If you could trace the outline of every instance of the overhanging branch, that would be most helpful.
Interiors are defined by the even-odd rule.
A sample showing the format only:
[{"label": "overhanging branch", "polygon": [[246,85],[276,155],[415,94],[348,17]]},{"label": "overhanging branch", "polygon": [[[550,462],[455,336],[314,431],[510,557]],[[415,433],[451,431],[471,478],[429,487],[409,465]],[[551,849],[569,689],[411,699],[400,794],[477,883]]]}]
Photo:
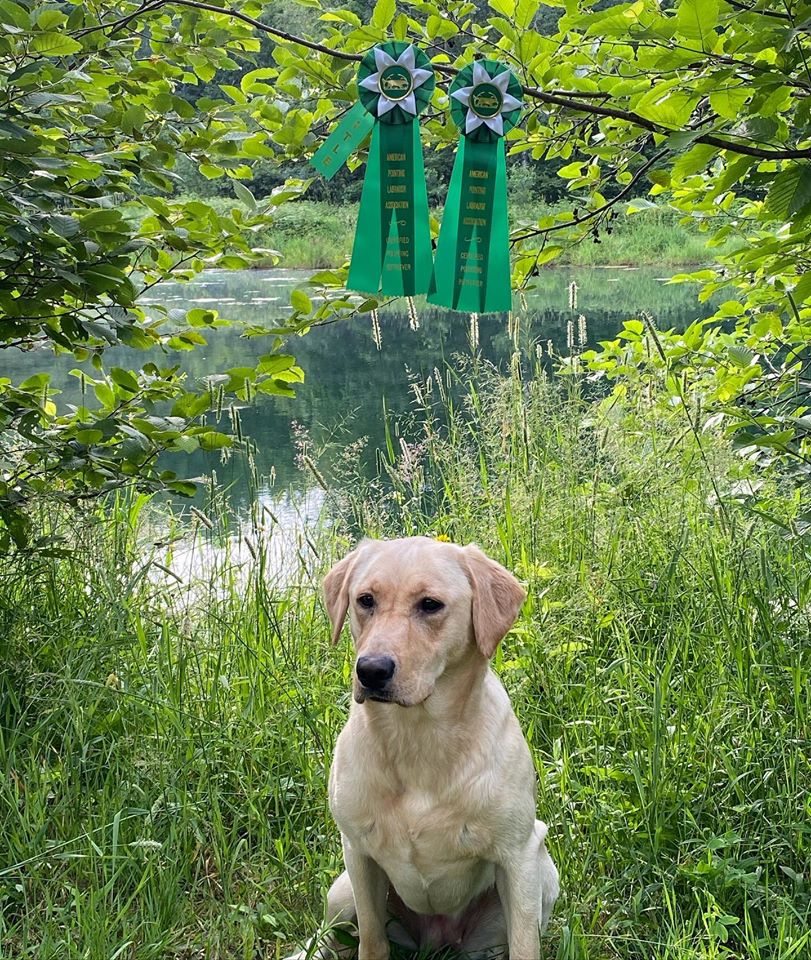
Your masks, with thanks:
[{"label": "overhanging branch", "polygon": [[763,9],[759,9],[752,5],[743,3],[736,0],[727,0],[730,6],[740,11],[761,16],[792,22],[792,18],[788,13],[777,11]]},{"label": "overhanging branch", "polygon": [[[137,11],[124,18],[77,31],[76,37],[98,30],[108,30],[112,33],[122,28],[134,18],[153,13],[166,7],[185,7],[227,16],[244,23],[283,42],[292,44],[345,61],[360,62],[364,55],[334,49],[318,42],[296,36],[268,25],[233,8],[216,6],[203,0],[154,0],[146,3]],[[579,100],[578,96],[540,90],[536,87],[521,86],[525,96],[538,102],[590,115],[621,120],[658,135],[669,136],[680,131],[673,130],[632,112],[602,104]],[[811,146],[799,148],[766,148],[708,133],[697,137],[691,142],[707,144],[732,153],[768,160],[811,159]],[[447,76],[455,76],[460,70],[448,64],[433,64],[435,69]]]}]

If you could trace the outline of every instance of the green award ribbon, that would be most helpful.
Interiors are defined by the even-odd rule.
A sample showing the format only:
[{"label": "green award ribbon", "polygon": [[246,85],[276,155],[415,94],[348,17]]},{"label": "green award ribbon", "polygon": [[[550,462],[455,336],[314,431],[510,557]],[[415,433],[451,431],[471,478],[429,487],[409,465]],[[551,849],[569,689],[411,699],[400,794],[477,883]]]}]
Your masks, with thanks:
[{"label": "green award ribbon", "polygon": [[507,204],[506,162],[503,137],[518,122],[522,105],[520,84],[507,66],[497,61],[484,60],[475,62],[460,71],[450,88],[451,115],[462,134],[454,166],[438,242],[429,302],[464,312],[478,313],[510,311],[512,305]]},{"label": "green award ribbon", "polygon": [[366,293],[399,296],[427,293],[431,284],[432,268],[429,216],[422,149],[417,116],[428,106],[436,82],[427,56],[416,47],[403,41],[391,41],[374,46],[361,61],[358,74],[359,100],[311,160],[316,169],[329,179],[372,129],[372,133],[347,284],[347,288]]}]

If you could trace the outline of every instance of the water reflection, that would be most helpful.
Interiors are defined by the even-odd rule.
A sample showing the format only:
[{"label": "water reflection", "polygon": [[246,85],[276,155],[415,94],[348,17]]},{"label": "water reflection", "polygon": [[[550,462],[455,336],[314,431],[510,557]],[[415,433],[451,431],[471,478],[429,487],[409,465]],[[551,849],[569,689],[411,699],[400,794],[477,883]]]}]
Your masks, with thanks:
[{"label": "water reflection", "polygon": [[[458,354],[471,355],[469,317],[429,306],[417,297],[418,330],[412,329],[404,300],[381,312],[382,350],[373,343],[369,315],[315,329],[285,345],[305,370],[306,382],[299,387],[296,400],[264,396],[240,412],[244,433],[256,441],[256,469],[260,479],[258,495],[278,504],[283,491],[315,489],[313,477],[298,468],[296,453],[296,423],[319,445],[333,438],[347,444],[366,436],[370,451],[384,443],[384,407],[394,422],[408,412],[413,399],[408,376],[425,377]],[[581,314],[586,318],[589,344],[615,336],[623,321],[645,310],[655,318],[660,328],[679,327],[713,312],[711,306],[697,302],[695,286],[665,284],[665,270],[616,268],[558,268],[545,270],[523,302],[516,298],[514,318],[519,324],[519,343],[524,354],[535,354],[535,343],[551,340],[559,352],[566,351],[567,325]],[[231,319],[272,327],[288,315],[290,289],[307,281],[308,272],[276,271],[208,271],[190,284],[166,283],[151,290],[142,303],[161,303],[178,309],[209,305]],[[180,362],[192,381],[228,367],[252,363],[273,348],[271,338],[240,338],[238,328],[206,330],[207,346],[172,356],[172,362]],[[237,512],[245,516],[255,493],[241,457],[222,463],[218,455],[197,451],[170,464],[185,476],[216,475],[228,487],[230,500]],[[63,390],[61,403],[79,401],[79,383],[68,371],[80,366],[72,357],[2,351],[0,374],[20,379],[50,366],[53,383]],[[478,320],[478,355],[504,368],[514,348],[505,315],[482,315]],[[153,357],[118,347],[107,352],[106,365],[128,366]],[[577,308],[570,309],[569,285],[575,279],[577,286]]]},{"label": "water reflection", "polygon": [[307,532],[315,527],[321,515],[325,494],[318,487],[301,492],[290,490],[278,492],[266,488],[259,491],[250,511],[238,515],[230,522],[228,536],[213,535],[198,518],[206,516],[202,512],[190,513],[190,522],[180,527],[181,533],[168,543],[158,543],[153,550],[149,571],[150,581],[158,587],[170,587],[173,609],[191,613],[204,598],[220,600],[230,596],[234,582],[242,584],[258,574],[271,583],[287,585],[311,580],[319,557]]}]

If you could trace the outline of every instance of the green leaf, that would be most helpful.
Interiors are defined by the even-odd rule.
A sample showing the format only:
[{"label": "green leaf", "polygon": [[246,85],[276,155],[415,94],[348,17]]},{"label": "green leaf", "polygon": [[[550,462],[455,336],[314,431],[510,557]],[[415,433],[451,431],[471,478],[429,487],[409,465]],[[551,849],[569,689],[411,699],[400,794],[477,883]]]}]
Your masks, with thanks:
[{"label": "green leaf", "polygon": [[45,56],[62,57],[76,53],[82,49],[81,44],[65,34],[52,32],[47,32],[36,35],[31,43],[31,49]]},{"label": "green leaf", "polygon": [[220,432],[211,430],[208,430],[197,434],[195,436],[203,450],[216,450],[233,445],[233,438]]},{"label": "green leaf", "polygon": [[198,438],[194,436],[181,435],[175,439],[174,446],[186,453],[191,453],[200,448],[200,443]]},{"label": "green leaf", "polygon": [[296,289],[291,292],[290,302],[296,312],[306,314],[311,313],[313,308],[311,300],[303,291]]},{"label": "green leaf", "polygon": [[20,549],[25,548],[29,542],[32,525],[31,521],[23,511],[14,507],[4,507],[0,513],[0,521],[2,521],[9,532],[16,546]]},{"label": "green leaf", "polygon": [[24,30],[29,30],[31,27],[31,21],[27,10],[19,4],[10,0],[0,0],[0,23],[12,25]]},{"label": "green leaf", "polygon": [[747,347],[739,344],[735,344],[729,347],[728,352],[729,357],[736,366],[743,368],[749,367],[755,354]]},{"label": "green leaf", "polygon": [[55,9],[43,8],[37,17],[36,25],[39,30],[46,31],[50,30],[54,27],[61,26],[65,24],[67,20],[65,14]]},{"label": "green leaf", "polygon": [[356,27],[362,27],[362,22],[360,18],[357,14],[350,10],[336,10],[330,12],[324,13],[319,19],[326,21],[344,22]]},{"label": "green leaf", "polygon": [[667,128],[678,129],[686,125],[699,98],[698,94],[684,91],[682,81],[655,84],[651,90],[632,103],[632,111],[641,116]]},{"label": "green leaf", "polygon": [[295,391],[284,382],[278,379],[268,379],[258,384],[256,388],[259,393],[274,395],[284,396],[292,398],[296,396]]},{"label": "green leaf", "polygon": [[562,246],[549,244],[533,259],[536,266],[540,266],[549,262],[556,258],[564,249]]},{"label": "green leaf", "polygon": [[116,385],[120,387],[127,392],[134,393],[138,392],[140,388],[137,378],[130,372],[118,367],[113,367],[110,371],[110,377]]},{"label": "green leaf", "polygon": [[190,420],[208,411],[211,405],[211,401],[208,392],[197,394],[190,392],[186,392],[175,402],[171,410],[171,415],[177,417],[182,417],[183,419]]},{"label": "green leaf", "polygon": [[720,89],[710,93],[710,104],[713,110],[721,116],[727,119],[736,120],[740,117],[742,108],[753,92],[751,87],[737,85]]},{"label": "green leaf", "polygon": [[527,30],[532,24],[540,6],[540,0],[518,0],[515,15],[515,20],[518,27],[522,30]]},{"label": "green leaf", "polygon": [[89,444],[97,443],[104,438],[104,434],[101,430],[93,429],[85,429],[77,431],[76,438],[79,442]]},{"label": "green leaf", "polygon": [[33,392],[40,393],[48,384],[50,380],[50,374],[42,372],[31,376],[27,378],[18,385],[18,390],[26,392]]},{"label": "green leaf", "polygon": [[261,357],[257,369],[260,374],[273,375],[285,370],[288,370],[295,365],[295,357],[291,355],[277,354],[270,354]]},{"label": "green leaf", "polygon": [[193,481],[177,480],[168,483],[167,485],[169,489],[183,496],[191,498],[195,496],[197,492],[197,486]]},{"label": "green leaf", "polygon": [[385,30],[391,23],[394,17],[396,9],[396,0],[377,0],[372,14],[371,21],[372,25]]},{"label": "green leaf", "polygon": [[677,9],[676,18],[676,29],[681,36],[691,40],[699,41],[703,48],[708,48],[713,45],[715,37],[714,29],[718,23],[720,6],[719,0],[681,0]]},{"label": "green leaf", "polygon": [[790,219],[793,215],[804,212],[811,202],[811,164],[796,164],[782,171],[775,179],[767,195],[765,203],[765,210],[773,218],[784,220]]},{"label": "green leaf", "polygon": [[580,177],[584,161],[575,161],[563,166],[557,170],[557,176],[566,179],[575,179]]},{"label": "green leaf", "polygon": [[256,208],[256,200],[252,192],[246,187],[238,181],[233,181],[232,186],[237,197],[247,206],[252,210]]},{"label": "green leaf", "polygon": [[104,227],[119,227],[122,222],[122,216],[120,210],[109,208],[100,208],[81,214],[81,224],[83,229],[88,230],[97,230]]},{"label": "green leaf", "polygon": [[672,180],[677,182],[687,177],[704,170],[710,162],[718,153],[718,147],[706,144],[696,144],[675,161],[672,168]]},{"label": "green leaf", "polygon": [[246,73],[242,78],[240,84],[241,91],[246,94],[253,92],[254,88],[258,86],[267,87],[268,85],[259,83],[259,81],[267,79],[278,79],[278,70],[275,68],[260,68]]},{"label": "green leaf", "polygon": [[105,408],[110,409],[114,407],[116,403],[116,397],[112,388],[106,382],[99,382],[94,385],[94,391],[98,400]]},{"label": "green leaf", "polygon": [[199,172],[207,179],[216,179],[220,177],[224,174],[224,169],[219,166],[206,163],[201,163],[198,168]]},{"label": "green leaf", "polygon": [[217,311],[200,308],[195,308],[186,312],[186,320],[190,325],[195,327],[212,325],[217,319],[218,315]]},{"label": "green leaf", "polygon": [[811,300],[811,270],[801,276],[792,291],[792,296],[795,302],[798,306]]}]

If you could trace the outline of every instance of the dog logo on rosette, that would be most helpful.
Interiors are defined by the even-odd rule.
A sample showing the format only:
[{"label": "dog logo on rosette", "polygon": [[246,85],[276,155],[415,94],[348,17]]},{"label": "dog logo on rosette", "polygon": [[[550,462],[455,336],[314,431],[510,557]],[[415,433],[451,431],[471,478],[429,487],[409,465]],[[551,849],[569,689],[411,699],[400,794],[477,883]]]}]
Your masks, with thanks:
[{"label": "dog logo on rosette", "polygon": [[405,98],[412,91],[412,85],[411,76],[409,72],[399,65],[395,64],[384,71],[380,78],[380,89],[389,99],[398,100]]}]

